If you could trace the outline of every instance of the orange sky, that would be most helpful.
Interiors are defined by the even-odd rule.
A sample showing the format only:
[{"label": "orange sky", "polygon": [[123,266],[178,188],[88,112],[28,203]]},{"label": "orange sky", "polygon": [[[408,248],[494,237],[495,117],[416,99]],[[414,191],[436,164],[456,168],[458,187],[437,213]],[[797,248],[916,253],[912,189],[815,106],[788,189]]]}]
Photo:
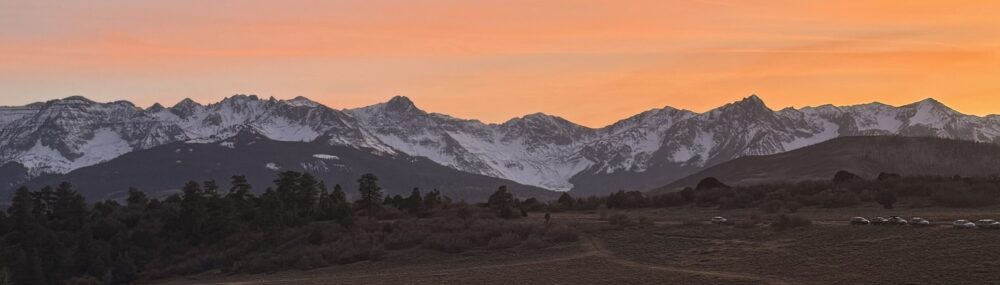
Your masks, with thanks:
[{"label": "orange sky", "polygon": [[670,106],[701,111],[756,93],[773,108],[825,104],[852,104],[876,101],[898,105],[933,97],[963,112],[981,115],[1000,112],[1000,1],[589,1],[585,0],[507,1],[233,1],[148,1],[16,0],[0,2],[0,105],[16,105],[79,94],[100,101],[127,99],[145,107],[157,101],[169,106],[185,97],[208,103],[236,93],[287,98],[302,95],[336,108],[356,107],[384,101],[394,95],[406,95],[426,110],[497,123],[527,113],[546,112],[595,128],[651,108]]}]

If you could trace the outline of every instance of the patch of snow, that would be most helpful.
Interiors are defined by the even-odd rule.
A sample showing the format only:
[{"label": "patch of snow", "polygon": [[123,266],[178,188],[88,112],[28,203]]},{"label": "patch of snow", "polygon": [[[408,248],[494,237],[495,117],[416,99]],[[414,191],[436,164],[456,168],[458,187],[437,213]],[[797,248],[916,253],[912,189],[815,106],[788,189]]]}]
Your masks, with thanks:
[{"label": "patch of snow", "polygon": [[784,151],[789,151],[812,145],[833,139],[839,136],[839,126],[827,120],[820,119],[822,126],[822,131],[811,136],[807,137],[802,137],[796,138],[788,142],[783,142],[782,144]]},{"label": "patch of snow", "polygon": [[265,164],[266,169],[267,168],[276,171],[280,170],[280,167],[276,164],[272,162]]},{"label": "patch of snow", "polygon": [[339,160],[340,158],[338,156],[325,154],[314,154],[313,157],[316,158],[326,160]]},{"label": "patch of snow", "polygon": [[30,149],[22,154],[15,160],[29,169],[36,170],[47,173],[65,173],[80,168],[95,165],[112,159],[132,151],[132,147],[116,132],[105,128],[95,130],[92,138],[77,146],[73,152],[82,155],[75,159],[68,159],[58,151],[42,144],[40,140]]}]

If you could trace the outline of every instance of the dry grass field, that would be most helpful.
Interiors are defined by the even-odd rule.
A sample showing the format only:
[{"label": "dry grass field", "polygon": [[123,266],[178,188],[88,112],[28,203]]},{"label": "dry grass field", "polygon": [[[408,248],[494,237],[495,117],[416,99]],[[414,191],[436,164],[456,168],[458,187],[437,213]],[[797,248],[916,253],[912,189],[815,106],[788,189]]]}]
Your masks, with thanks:
[{"label": "dry grass field", "polygon": [[[1000,218],[1000,208],[970,209],[912,208],[887,211],[873,205],[841,209],[801,209],[798,215],[813,220],[813,225],[777,231],[764,223],[751,227],[745,220],[767,221],[771,217],[752,210],[718,210],[706,208],[682,207],[604,213],[604,217],[619,213],[628,216],[634,221],[646,216],[652,222],[622,226],[611,225],[597,212],[553,213],[553,222],[571,224],[582,231],[580,242],[538,250],[515,248],[499,251],[473,251],[460,254],[448,254],[422,249],[398,252],[380,261],[365,262],[306,271],[289,271],[264,275],[228,275],[212,273],[161,281],[160,284],[989,284],[997,281],[1000,265],[1000,231],[952,229],[948,223],[955,219]],[[846,220],[852,216],[871,216],[876,215],[920,216],[936,222],[932,227],[895,226],[848,226]],[[713,216],[724,216],[737,221],[737,226],[712,225],[706,221]],[[537,213],[524,222],[543,222]]]}]

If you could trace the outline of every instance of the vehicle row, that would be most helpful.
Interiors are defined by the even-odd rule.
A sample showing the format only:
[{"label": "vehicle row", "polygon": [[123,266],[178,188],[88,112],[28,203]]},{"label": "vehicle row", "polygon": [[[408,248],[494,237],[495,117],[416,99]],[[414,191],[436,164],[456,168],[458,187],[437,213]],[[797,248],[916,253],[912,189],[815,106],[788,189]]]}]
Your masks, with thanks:
[{"label": "vehicle row", "polygon": [[910,220],[897,216],[890,216],[887,218],[879,216],[870,219],[870,220],[864,217],[854,217],[850,219],[850,225],[902,225],[925,226],[929,226],[932,224],[927,220],[919,217],[915,217],[908,219]]},{"label": "vehicle row", "polygon": [[[902,225],[925,226],[931,226],[931,221],[918,217],[913,217],[908,220],[898,216],[890,216],[887,218],[879,216],[871,219],[868,219],[864,217],[854,217],[850,219],[850,225]],[[951,223],[953,227],[959,229],[974,229],[978,228],[987,229],[1000,229],[1000,222],[992,219],[982,219],[974,222],[967,220],[957,220]]]}]

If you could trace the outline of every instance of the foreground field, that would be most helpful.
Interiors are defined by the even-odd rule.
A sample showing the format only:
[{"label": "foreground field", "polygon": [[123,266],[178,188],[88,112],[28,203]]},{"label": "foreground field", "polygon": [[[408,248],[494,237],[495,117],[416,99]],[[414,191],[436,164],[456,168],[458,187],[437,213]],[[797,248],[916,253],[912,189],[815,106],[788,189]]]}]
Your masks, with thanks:
[{"label": "foreground field", "polygon": [[[1000,217],[1000,209],[961,210],[929,208],[886,211],[873,206],[849,209],[803,209],[800,215],[816,220],[812,226],[777,231],[767,226],[720,226],[692,223],[717,215],[743,220],[766,217],[751,210],[729,211],[687,207],[617,213],[636,218],[642,216],[651,218],[655,223],[623,227],[610,225],[600,219],[601,214],[580,212],[554,214],[554,222],[573,224],[584,232],[579,242],[538,251],[520,248],[497,251],[475,251],[457,255],[418,249],[398,253],[384,261],[364,262],[309,271],[291,271],[265,275],[235,275],[207,274],[164,281],[163,284],[517,284],[525,283],[548,284],[812,284],[984,284],[992,282],[1000,272],[1000,244],[993,242],[1000,237],[1000,231],[978,230],[957,230],[945,225],[946,221],[958,218],[972,219]],[[879,215],[921,216],[939,222],[933,227],[849,226],[843,220],[854,215],[866,216]],[[542,222],[536,214],[526,222]]]}]

